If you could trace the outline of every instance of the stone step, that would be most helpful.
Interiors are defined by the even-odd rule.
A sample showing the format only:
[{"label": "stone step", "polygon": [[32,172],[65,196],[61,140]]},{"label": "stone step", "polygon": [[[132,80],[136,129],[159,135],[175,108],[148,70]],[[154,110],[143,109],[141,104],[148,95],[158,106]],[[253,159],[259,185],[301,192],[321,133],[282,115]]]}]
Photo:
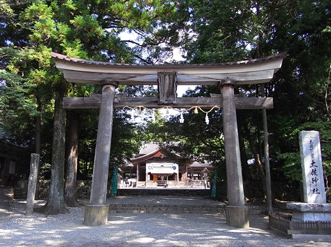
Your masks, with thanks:
[{"label": "stone step", "polygon": [[210,214],[224,214],[225,209],[224,206],[212,205],[204,206],[206,205],[159,205],[127,204],[109,204],[109,213],[177,213],[181,214],[182,213],[187,213]]}]

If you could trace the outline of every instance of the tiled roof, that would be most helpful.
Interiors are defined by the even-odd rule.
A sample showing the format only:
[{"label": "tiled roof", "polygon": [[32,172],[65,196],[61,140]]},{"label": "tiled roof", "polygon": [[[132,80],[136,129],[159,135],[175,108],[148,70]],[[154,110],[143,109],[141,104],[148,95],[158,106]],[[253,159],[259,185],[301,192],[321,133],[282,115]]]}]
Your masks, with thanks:
[{"label": "tiled roof", "polygon": [[157,143],[153,143],[145,142],[147,143],[143,143],[140,149],[139,155],[140,154],[144,155],[152,153],[160,149],[160,145]]}]

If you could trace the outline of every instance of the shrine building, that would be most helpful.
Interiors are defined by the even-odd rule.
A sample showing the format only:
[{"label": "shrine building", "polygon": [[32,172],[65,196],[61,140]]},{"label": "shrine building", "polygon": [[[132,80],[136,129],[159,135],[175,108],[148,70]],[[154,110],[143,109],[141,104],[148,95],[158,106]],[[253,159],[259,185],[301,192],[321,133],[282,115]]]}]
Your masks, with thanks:
[{"label": "shrine building", "polygon": [[187,160],[175,153],[170,152],[156,143],[144,143],[141,148],[139,154],[130,160],[130,163],[126,164],[119,169],[118,188],[153,188],[157,187],[162,188],[201,188],[208,189],[210,188],[209,175],[214,168],[211,163],[202,163],[193,159]]}]

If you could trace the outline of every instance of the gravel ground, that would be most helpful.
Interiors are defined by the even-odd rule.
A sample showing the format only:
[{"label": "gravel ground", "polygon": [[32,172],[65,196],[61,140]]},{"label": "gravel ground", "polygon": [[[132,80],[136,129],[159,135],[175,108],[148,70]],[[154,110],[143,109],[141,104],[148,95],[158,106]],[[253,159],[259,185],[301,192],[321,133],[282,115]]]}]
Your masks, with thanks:
[{"label": "gravel ground", "polygon": [[[268,219],[262,213],[261,207],[250,205],[250,228],[244,229],[239,229],[227,226],[224,215],[198,214],[110,214],[107,225],[90,227],[83,225],[84,207],[69,208],[70,214],[47,216],[35,213],[31,216],[25,216],[26,201],[20,200],[14,200],[11,206],[11,215],[4,217],[0,217],[0,246],[186,246],[234,246],[238,247],[245,246],[301,246],[306,247],[315,246],[320,247],[331,246],[331,243],[325,242],[304,241],[289,239],[268,229]],[[170,202],[169,198],[159,197],[147,198],[142,197],[138,199],[152,203]],[[109,199],[108,203],[118,203],[130,201],[129,197]],[[207,199],[197,199],[194,203],[218,203]],[[37,201],[38,206],[42,205],[45,201]],[[193,203],[192,199],[187,199],[188,203]]]}]

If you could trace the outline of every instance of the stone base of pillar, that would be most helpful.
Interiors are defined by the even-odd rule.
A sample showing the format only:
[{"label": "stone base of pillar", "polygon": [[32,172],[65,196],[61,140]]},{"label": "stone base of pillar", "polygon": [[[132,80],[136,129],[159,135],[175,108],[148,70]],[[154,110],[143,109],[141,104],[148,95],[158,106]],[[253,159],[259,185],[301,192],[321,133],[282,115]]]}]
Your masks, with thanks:
[{"label": "stone base of pillar", "polygon": [[107,224],[108,218],[108,211],[109,207],[106,205],[88,205],[85,207],[84,222],[83,224],[89,226],[96,226],[103,225]]},{"label": "stone base of pillar", "polygon": [[249,208],[246,206],[227,206],[226,209],[226,221],[227,225],[239,228],[248,228],[249,226]]}]

